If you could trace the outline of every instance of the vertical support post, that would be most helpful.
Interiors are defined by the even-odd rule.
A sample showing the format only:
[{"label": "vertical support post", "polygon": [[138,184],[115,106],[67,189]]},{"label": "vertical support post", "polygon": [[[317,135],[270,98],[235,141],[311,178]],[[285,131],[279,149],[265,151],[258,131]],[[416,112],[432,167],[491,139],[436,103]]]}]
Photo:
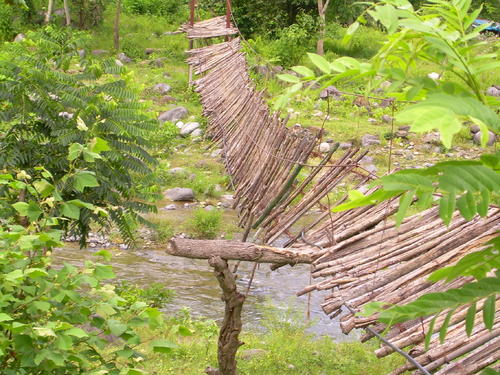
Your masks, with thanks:
[{"label": "vertical support post", "polygon": [[223,322],[220,331],[218,343],[218,359],[219,369],[207,368],[206,373],[210,375],[237,375],[237,369],[236,355],[238,348],[244,343],[239,340],[239,335],[242,329],[242,323],[241,316],[243,305],[245,300],[245,296],[237,291],[235,276],[229,269],[227,261],[217,256],[209,259],[209,264],[214,268],[214,272],[222,290],[222,299],[225,303],[225,313]]},{"label": "vertical support post", "polygon": [[[232,7],[231,0],[226,0],[226,28],[229,29],[231,25],[231,21]],[[230,36],[226,36],[225,40],[228,41],[230,40]]]},{"label": "vertical support post", "polygon": [[[195,14],[196,0],[190,0],[190,17],[189,22],[190,26],[194,26]],[[193,79],[193,70],[191,66],[189,66],[188,81],[188,83],[190,86]],[[191,38],[189,41],[189,50],[193,49],[194,45],[194,42]]]}]

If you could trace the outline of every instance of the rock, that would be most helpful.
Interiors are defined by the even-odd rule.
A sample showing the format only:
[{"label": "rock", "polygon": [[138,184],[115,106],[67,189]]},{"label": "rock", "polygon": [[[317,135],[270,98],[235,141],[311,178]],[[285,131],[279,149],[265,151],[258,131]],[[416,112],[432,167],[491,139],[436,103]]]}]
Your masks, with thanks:
[{"label": "rock", "polygon": [[400,126],[399,125],[398,130],[405,131],[409,132],[411,127],[408,125],[404,125],[406,126]]},{"label": "rock", "polygon": [[440,73],[432,72],[428,74],[427,77],[435,81],[438,81],[441,77]]},{"label": "rock", "polygon": [[172,122],[176,122],[184,118],[188,115],[188,111],[186,108],[182,107],[177,107],[173,109],[165,112],[164,112],[159,115],[158,120],[162,123],[168,121]]},{"label": "rock", "polygon": [[171,89],[171,86],[165,83],[159,83],[155,85],[154,85],[152,89],[154,91],[159,93],[163,95],[168,93]]},{"label": "rock", "polygon": [[480,131],[480,127],[477,125],[472,125],[470,128],[470,132],[473,134],[475,134],[479,132]]},{"label": "rock", "polygon": [[360,160],[360,164],[372,164],[373,162],[373,158],[367,155],[366,155]]},{"label": "rock", "polygon": [[118,54],[117,57],[122,63],[127,64],[131,63],[134,61],[124,53],[122,52]]},{"label": "rock", "polygon": [[120,67],[123,67],[124,66],[123,62],[119,61],[121,60],[115,59],[115,64]]},{"label": "rock", "polygon": [[81,59],[85,58],[86,56],[86,51],[83,49],[78,49],[77,51],[80,58]]},{"label": "rock", "polygon": [[393,117],[389,115],[386,115],[386,114],[382,116],[381,119],[384,123],[392,123],[393,119]]},{"label": "rock", "polygon": [[212,211],[216,209],[215,207],[211,205],[208,205],[203,208],[207,211]]},{"label": "rock", "polygon": [[[487,144],[487,146],[493,146],[496,140],[496,136],[494,132],[489,131],[489,136]],[[473,141],[476,145],[481,145],[481,139],[482,133],[483,132],[479,131],[478,132],[474,134]]]},{"label": "rock", "polygon": [[170,204],[160,209],[163,210],[169,211],[172,210],[176,210],[177,208],[175,204]]},{"label": "rock", "polygon": [[184,126],[184,122],[180,121],[179,121],[175,124],[178,129],[180,129]]},{"label": "rock", "polygon": [[192,132],[200,127],[200,124],[197,122],[189,122],[185,124],[184,124],[180,130],[180,135],[182,136],[186,136],[192,133]]},{"label": "rock", "polygon": [[221,149],[217,149],[213,151],[210,155],[212,158],[216,158],[222,155],[223,150]]},{"label": "rock", "polygon": [[368,120],[367,121],[371,123],[377,123],[377,120],[374,118],[368,118]]},{"label": "rock", "polygon": [[268,353],[269,352],[263,349],[246,349],[248,350],[244,350],[241,352],[241,356],[243,360],[250,360],[254,358],[262,356]]},{"label": "rock", "polygon": [[394,103],[394,98],[389,98],[382,100],[382,101],[379,106],[381,108],[386,108],[392,106]]},{"label": "rock", "polygon": [[100,56],[104,55],[109,54],[109,51],[108,50],[100,49],[96,49],[96,50],[91,51],[92,55],[96,56]]},{"label": "rock", "polygon": [[232,208],[234,204],[234,196],[229,194],[227,194],[221,196],[221,205],[226,208]]},{"label": "rock", "polygon": [[330,144],[326,142],[322,142],[319,146],[319,151],[322,153],[328,153],[330,151],[331,147],[331,145]]},{"label": "rock", "polygon": [[385,91],[386,90],[393,84],[391,82],[386,80],[387,81],[383,81],[380,85],[380,88]]},{"label": "rock", "polygon": [[21,33],[20,33],[18,34],[17,34],[13,41],[16,42],[20,42],[24,40],[25,40],[25,34]]},{"label": "rock", "polygon": [[381,143],[379,137],[375,135],[367,134],[365,134],[365,135],[361,137],[361,144],[363,147],[367,147],[372,145],[376,145]]},{"label": "rock", "polygon": [[366,164],[368,165],[362,165],[363,169],[364,169],[369,172],[375,174],[377,171],[377,169],[375,165],[371,164]]},{"label": "rock", "polygon": [[499,97],[500,95],[500,90],[499,88],[495,86],[490,86],[486,91],[486,95],[490,96]]},{"label": "rock", "polygon": [[188,188],[183,188],[175,187],[177,188],[168,189],[168,190],[164,192],[164,196],[169,199],[173,201],[193,201],[195,197],[194,198],[194,193],[192,189]]},{"label": "rock", "polygon": [[295,369],[295,366],[292,364],[288,364],[287,367],[288,369],[293,370]]},{"label": "rock", "polygon": [[58,116],[63,118],[67,120],[69,120],[73,118],[74,116],[74,114],[66,112],[60,112],[59,111]]},{"label": "rock", "polygon": [[199,128],[197,129],[196,129],[190,134],[192,138],[193,137],[198,137],[202,136],[203,133],[201,129]]},{"label": "rock", "polygon": [[149,62],[149,65],[155,67],[160,68],[164,66],[164,61],[167,59],[163,57],[160,58],[157,58]]},{"label": "rock", "polygon": [[339,97],[341,96],[341,92],[334,86],[328,86],[328,87],[321,91],[319,95],[320,99],[326,100],[328,97]]},{"label": "rock", "polygon": [[189,173],[187,171],[187,170],[181,167],[176,167],[175,168],[171,168],[169,171],[168,169],[168,173],[174,175],[180,175]]},{"label": "rock", "polygon": [[148,55],[150,55],[161,50],[157,49],[158,48],[146,48],[145,50],[145,54]]},{"label": "rock", "polygon": [[408,132],[403,130],[399,130],[395,132],[394,135],[397,138],[407,138],[408,136]]},{"label": "rock", "polygon": [[433,133],[429,133],[424,136],[423,141],[424,143],[440,145],[441,144],[439,132],[431,132]]},{"label": "rock", "polygon": [[348,142],[343,142],[339,144],[339,148],[342,150],[350,149],[352,147],[352,143]]}]

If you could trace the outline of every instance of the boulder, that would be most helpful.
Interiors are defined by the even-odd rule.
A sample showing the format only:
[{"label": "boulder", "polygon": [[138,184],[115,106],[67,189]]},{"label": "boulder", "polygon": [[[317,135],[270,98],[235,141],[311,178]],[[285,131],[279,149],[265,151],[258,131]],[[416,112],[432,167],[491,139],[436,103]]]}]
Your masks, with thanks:
[{"label": "boulder", "polygon": [[365,135],[361,137],[361,144],[363,147],[367,147],[373,145],[377,145],[381,143],[378,135],[365,134]]},{"label": "boulder", "polygon": [[382,116],[381,119],[384,123],[392,123],[393,119],[393,117],[389,115],[386,114]]},{"label": "boulder", "polygon": [[399,125],[398,130],[405,131],[409,132],[411,127],[408,125],[403,125],[405,126],[400,126]]},{"label": "boulder", "polygon": [[[487,146],[493,146],[496,140],[496,136],[494,132],[489,131],[489,136],[487,144]],[[483,132],[479,131],[478,132],[474,134],[473,141],[476,145],[481,145],[481,139],[482,133]]]},{"label": "boulder", "polygon": [[490,96],[499,97],[500,95],[500,89],[496,86],[490,86],[486,91],[486,95]]},{"label": "boulder", "polygon": [[479,132],[480,131],[480,127],[477,125],[472,125],[470,128],[470,132],[473,134],[475,134]]},{"label": "boulder", "polygon": [[184,124],[180,130],[180,135],[182,136],[186,136],[192,133],[192,132],[200,127],[200,124],[197,122],[189,122],[185,124]]},{"label": "boulder", "polygon": [[201,129],[199,128],[197,129],[195,129],[190,135],[193,137],[198,137],[202,136],[203,133]]},{"label": "boulder", "polygon": [[172,122],[176,122],[184,118],[188,115],[188,110],[185,108],[181,106],[182,107],[177,107],[171,110],[164,112],[159,115],[158,120],[162,123],[168,121]]},{"label": "boulder", "polygon": [[174,175],[181,175],[189,173],[187,171],[187,170],[181,167],[176,167],[174,168],[170,168],[172,169],[168,170],[168,173]]},{"label": "boulder", "polygon": [[329,97],[337,97],[341,96],[341,93],[335,86],[331,85],[333,86],[329,86],[320,92],[320,98],[323,99],[323,100],[328,98]]},{"label": "boulder", "polygon": [[212,158],[216,158],[222,155],[223,150],[221,149],[217,149],[213,151],[210,155]]},{"label": "boulder", "polygon": [[424,143],[440,145],[441,144],[439,132],[433,132],[426,134],[423,139],[423,141]]},{"label": "boulder", "polygon": [[182,129],[183,125],[184,127],[184,122],[180,121],[179,121],[175,124],[178,129]]},{"label": "boulder", "polygon": [[155,85],[154,85],[152,89],[156,92],[163,95],[167,94],[171,89],[171,86],[165,83],[159,83]]},{"label": "boulder", "polygon": [[195,197],[194,198],[194,193],[192,189],[188,188],[183,188],[175,187],[177,188],[168,189],[168,190],[164,192],[164,196],[169,199],[173,201],[193,201]]},{"label": "boulder", "polygon": [[160,209],[163,210],[169,211],[172,210],[176,210],[177,208],[175,204],[170,204]]},{"label": "boulder", "polygon": [[319,151],[322,153],[328,153],[330,151],[331,147],[331,145],[330,144],[326,142],[322,142],[319,146]]},{"label": "boulder", "polygon": [[115,64],[120,67],[123,67],[124,66],[123,61],[122,63],[119,59],[115,59]]},{"label": "boulder", "polygon": [[127,64],[131,63],[134,61],[124,53],[122,52],[117,55],[117,57],[122,63]]},{"label": "boulder", "polygon": [[167,59],[163,57],[160,58],[157,58],[149,62],[149,65],[155,67],[160,68],[164,66],[164,61]]},{"label": "boulder", "polygon": [[222,195],[220,199],[221,205],[226,208],[230,208],[233,207],[234,203],[234,196],[229,194],[225,194],[227,195]]},{"label": "boulder", "polygon": [[25,34],[21,33],[20,33],[18,34],[17,34],[13,41],[16,42],[20,42],[24,40],[25,38]]}]

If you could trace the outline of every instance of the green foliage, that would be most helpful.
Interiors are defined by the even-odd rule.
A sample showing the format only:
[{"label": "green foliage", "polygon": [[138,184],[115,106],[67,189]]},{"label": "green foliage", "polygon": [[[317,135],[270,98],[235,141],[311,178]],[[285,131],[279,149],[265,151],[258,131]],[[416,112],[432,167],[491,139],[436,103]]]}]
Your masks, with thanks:
[{"label": "green foliage", "polygon": [[250,40],[251,45],[260,55],[264,56],[267,60],[282,66],[289,67],[300,62],[306,52],[314,48],[315,42],[313,36],[317,27],[315,20],[309,16],[299,17],[298,22],[276,32],[276,38],[270,39],[267,37],[257,36],[254,40]]},{"label": "green foliage", "polygon": [[218,234],[221,226],[222,218],[222,214],[220,211],[216,210],[207,211],[207,210],[201,208],[194,211],[192,220],[191,225],[195,236],[202,238],[210,239],[214,239]]},{"label": "green foliage", "polygon": [[484,155],[480,161],[453,161],[439,163],[432,167],[424,169],[415,169],[403,170],[381,178],[374,183],[384,188],[366,196],[361,196],[334,208],[334,213],[371,204],[376,204],[391,198],[401,195],[399,211],[396,218],[398,223],[402,221],[410,204],[415,197],[418,201],[417,206],[420,211],[426,209],[436,202],[432,200],[435,193],[439,193],[440,216],[445,223],[449,225],[454,211],[458,209],[464,218],[471,221],[477,214],[483,217],[487,215],[489,204],[498,204],[500,189],[500,153],[493,155]]},{"label": "green foliage", "polygon": [[175,295],[174,291],[167,288],[162,283],[152,283],[145,287],[141,287],[128,281],[122,280],[116,284],[115,292],[118,295],[125,300],[128,306],[132,306],[139,302],[143,302],[147,304],[147,306],[155,308],[160,308],[171,302]]},{"label": "green foliage", "polygon": [[124,0],[124,9],[128,12],[133,14],[159,16],[166,17],[171,20],[178,18],[187,19],[188,1],[186,0],[178,1],[180,0]]},{"label": "green foliage", "polygon": [[[158,327],[162,322],[160,312],[139,301],[129,304],[114,291],[114,287],[107,282],[115,277],[110,265],[88,262],[80,269],[68,264],[58,268],[52,267],[50,255],[53,248],[62,246],[61,237],[63,232],[57,228],[60,221],[72,220],[71,216],[56,216],[60,206],[71,205],[77,213],[80,206],[90,209],[96,208],[91,204],[76,200],[66,202],[61,199],[58,186],[51,183],[53,179],[48,171],[38,167],[39,177],[20,172],[16,177],[6,174],[0,176],[0,187],[20,199],[28,192],[32,200],[13,203],[6,193],[0,197],[0,306],[0,368],[3,375],[39,374],[134,374],[143,371],[136,364],[143,358],[134,348],[142,342],[136,330],[140,326]],[[110,254],[104,250],[95,254],[109,260]],[[112,347],[105,337],[110,335],[116,338]]]},{"label": "green foliage", "polygon": [[324,48],[327,55],[332,53],[339,56],[349,56],[357,58],[368,59],[376,55],[386,37],[382,32],[372,27],[361,26],[359,32],[355,34],[348,44],[341,42],[347,30],[348,29],[336,23],[330,22],[327,26],[326,36],[324,44]]},{"label": "green foliage", "polygon": [[[68,69],[78,43],[72,43],[72,37],[67,35],[68,45],[63,35],[70,32],[48,28],[23,42],[7,45],[0,55],[0,99],[3,109],[1,116],[3,136],[0,142],[0,168],[16,171],[25,170],[28,175],[33,175],[36,167],[43,165],[53,178],[61,199],[68,202],[59,208],[59,214],[75,220],[59,222],[60,227],[68,231],[80,232],[83,244],[93,221],[105,226],[115,224],[124,238],[130,241],[137,221],[142,221],[138,212],[152,212],[156,207],[142,202],[134,180],[134,175],[150,173],[150,166],[156,162],[146,151],[148,144],[146,138],[158,123],[146,115],[134,92],[128,88],[125,74],[120,79],[114,76],[126,73],[111,60],[98,63],[91,60],[81,60],[82,70],[75,74],[68,74],[56,68]],[[81,205],[79,200],[93,205],[94,209]],[[26,200],[32,199],[33,192],[27,192]],[[102,210],[107,212],[107,216],[102,216]]]}]

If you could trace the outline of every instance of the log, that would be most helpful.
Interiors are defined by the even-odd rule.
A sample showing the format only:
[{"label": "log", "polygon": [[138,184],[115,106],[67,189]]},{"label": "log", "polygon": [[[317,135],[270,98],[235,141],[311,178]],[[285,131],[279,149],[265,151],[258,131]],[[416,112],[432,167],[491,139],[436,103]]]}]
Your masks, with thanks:
[{"label": "log", "polygon": [[235,241],[221,240],[198,240],[174,238],[169,241],[169,245],[166,250],[168,254],[183,257],[197,259],[209,259],[215,256],[220,257],[225,260],[232,260],[249,261],[261,263],[284,264],[294,265],[300,263],[310,264],[312,261],[312,255],[314,251],[310,249],[304,249],[278,248]]},{"label": "log", "polygon": [[219,365],[218,374],[223,375],[236,375],[237,371],[236,355],[238,348],[244,343],[238,340],[242,329],[241,312],[245,300],[245,296],[237,291],[236,281],[234,276],[229,269],[226,261],[217,256],[209,259],[209,264],[214,268],[214,272],[218,280],[223,293],[221,298],[225,303],[225,313],[223,322],[220,331],[218,343],[218,363]]}]

